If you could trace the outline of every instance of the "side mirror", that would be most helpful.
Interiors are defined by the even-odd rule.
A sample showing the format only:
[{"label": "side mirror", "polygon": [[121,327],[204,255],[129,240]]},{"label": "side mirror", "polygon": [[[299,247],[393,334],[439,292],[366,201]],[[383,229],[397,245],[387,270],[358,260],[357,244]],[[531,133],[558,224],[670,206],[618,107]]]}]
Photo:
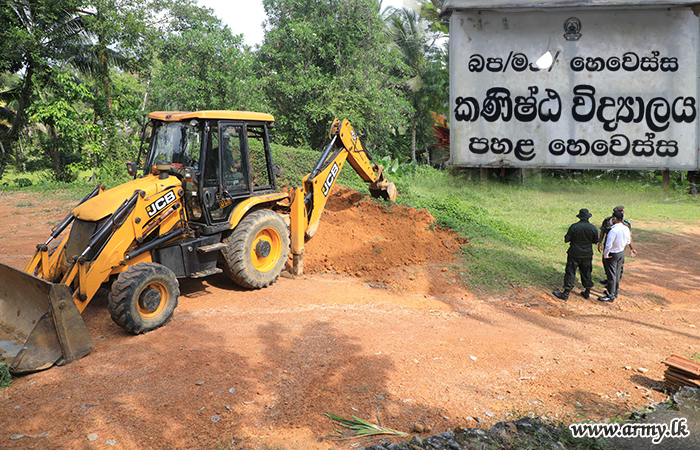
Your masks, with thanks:
[{"label": "side mirror", "polygon": [[197,183],[197,173],[194,167],[189,166],[185,166],[183,169],[184,173],[184,179],[188,182],[193,183]]},{"label": "side mirror", "polygon": [[130,176],[136,177],[138,170],[137,163],[128,161],[130,162],[126,162],[127,171]]}]

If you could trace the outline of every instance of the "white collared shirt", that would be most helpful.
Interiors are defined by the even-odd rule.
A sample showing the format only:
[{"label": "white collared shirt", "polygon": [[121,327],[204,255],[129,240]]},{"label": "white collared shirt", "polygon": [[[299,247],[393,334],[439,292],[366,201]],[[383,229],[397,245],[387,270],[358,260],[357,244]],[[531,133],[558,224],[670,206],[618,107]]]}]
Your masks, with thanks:
[{"label": "white collared shirt", "polygon": [[630,231],[623,223],[617,223],[612,226],[607,236],[603,257],[608,258],[611,253],[616,253],[623,252],[626,246],[630,244],[631,240]]}]

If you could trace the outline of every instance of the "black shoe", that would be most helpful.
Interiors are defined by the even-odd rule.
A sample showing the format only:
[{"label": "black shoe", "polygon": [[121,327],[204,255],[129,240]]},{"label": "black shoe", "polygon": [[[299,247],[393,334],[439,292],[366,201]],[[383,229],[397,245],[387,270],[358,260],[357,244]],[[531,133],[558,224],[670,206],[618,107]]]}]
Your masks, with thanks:
[{"label": "black shoe", "polygon": [[607,296],[599,297],[598,296],[598,300],[602,302],[606,302],[611,303],[614,301],[614,298],[612,298],[606,295]]},{"label": "black shoe", "polygon": [[590,290],[588,289],[581,291],[581,296],[585,299],[589,299],[590,297]]},{"label": "black shoe", "polygon": [[607,284],[607,279],[605,280],[599,280],[599,283],[604,285]]},{"label": "black shoe", "polygon": [[559,299],[564,300],[564,301],[568,300],[569,294],[568,292],[553,291],[552,294]]},{"label": "black shoe", "polygon": [[605,297],[610,297],[610,294],[606,288],[603,292]]}]

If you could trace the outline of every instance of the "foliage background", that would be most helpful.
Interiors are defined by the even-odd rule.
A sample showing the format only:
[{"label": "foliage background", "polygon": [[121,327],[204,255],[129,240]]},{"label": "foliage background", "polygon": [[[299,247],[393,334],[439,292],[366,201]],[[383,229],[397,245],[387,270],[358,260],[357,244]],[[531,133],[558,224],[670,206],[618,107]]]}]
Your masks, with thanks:
[{"label": "foliage background", "polygon": [[[276,143],[319,151],[326,141],[329,125],[335,117],[349,118],[374,154],[406,160],[420,158],[432,141],[430,111],[444,112],[448,97],[446,51],[435,43],[447,33],[436,13],[442,1],[418,3],[416,9],[380,11],[380,0],[262,0],[268,18],[264,43],[252,49],[208,8],[198,6],[196,0],[54,0],[43,2],[7,0],[0,4],[0,135],[0,179],[10,171],[15,177],[70,182],[81,176],[107,182],[120,179],[124,161],[135,158],[141,127],[149,111],[220,109],[271,112],[277,119]],[[404,30],[411,29],[410,43],[399,38]]]},{"label": "foliage background", "polygon": [[[250,109],[274,114],[277,124],[272,150],[274,161],[283,167],[280,185],[299,184],[303,175],[309,172],[327,138],[328,126],[335,117],[348,118],[376,159],[380,159],[400,191],[399,201],[413,207],[428,209],[440,224],[462,232],[470,241],[464,252],[463,276],[473,285],[496,288],[523,282],[559,286],[564,258],[563,235],[578,208],[587,207],[598,217],[620,202],[636,205],[633,217],[655,220],[661,213],[682,221],[697,217],[697,202],[685,194],[691,186],[683,173],[672,174],[672,204],[660,190],[660,174],[652,172],[591,171],[587,172],[545,171],[537,182],[509,182],[506,175],[484,184],[477,174],[436,170],[426,163],[433,143],[433,113],[448,115],[448,54],[444,38],[449,30],[439,17],[442,0],[420,1],[416,9],[381,9],[379,0],[262,0],[268,18],[263,44],[253,49],[208,9],[191,0],[55,0],[34,3],[26,0],[6,0],[0,4],[0,147],[0,189],[15,189],[33,185],[48,192],[69,183],[67,192],[80,192],[96,181],[111,187],[128,179],[123,162],[135,158],[146,113],[154,110]],[[343,171],[338,182],[363,191],[363,183],[352,170]]]}]

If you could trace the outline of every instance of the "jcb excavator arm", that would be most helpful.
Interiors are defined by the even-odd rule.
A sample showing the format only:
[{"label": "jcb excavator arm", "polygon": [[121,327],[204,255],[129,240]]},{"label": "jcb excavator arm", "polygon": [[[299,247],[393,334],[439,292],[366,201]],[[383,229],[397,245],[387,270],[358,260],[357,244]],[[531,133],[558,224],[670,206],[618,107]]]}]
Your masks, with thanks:
[{"label": "jcb excavator arm", "polygon": [[364,181],[368,183],[371,195],[394,201],[397,194],[395,185],[384,178],[382,165],[374,164],[371,154],[364,147],[347,119],[341,121],[335,118],[330,131],[331,141],[325,148],[310,174],[304,177],[302,186],[294,188],[291,194],[291,250],[293,257],[293,273],[300,276],[303,271],[303,262],[304,242],[315,235],[331,189],[347,160]]}]

